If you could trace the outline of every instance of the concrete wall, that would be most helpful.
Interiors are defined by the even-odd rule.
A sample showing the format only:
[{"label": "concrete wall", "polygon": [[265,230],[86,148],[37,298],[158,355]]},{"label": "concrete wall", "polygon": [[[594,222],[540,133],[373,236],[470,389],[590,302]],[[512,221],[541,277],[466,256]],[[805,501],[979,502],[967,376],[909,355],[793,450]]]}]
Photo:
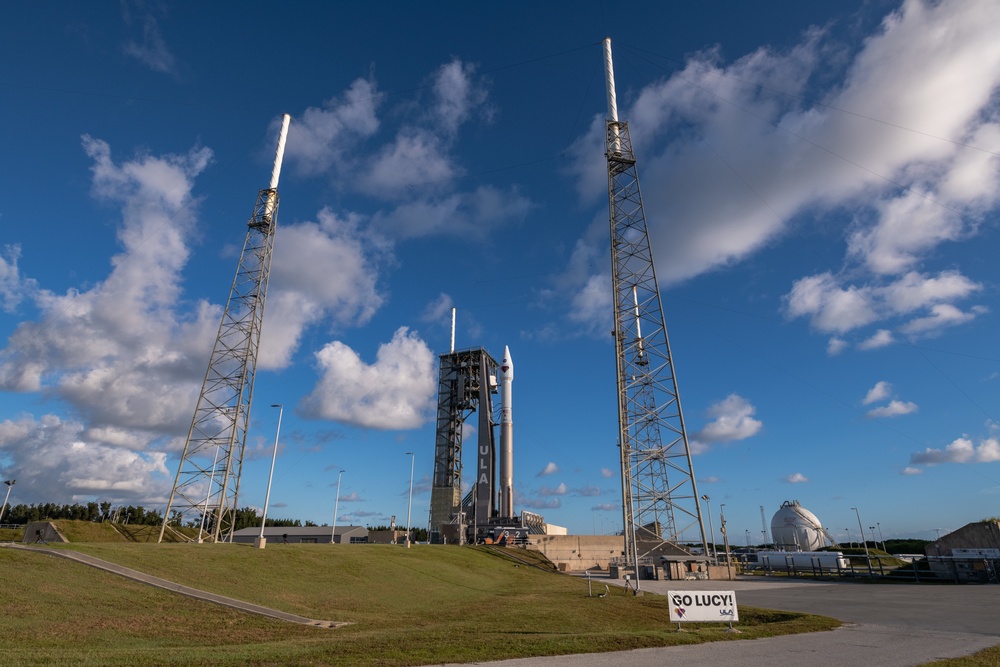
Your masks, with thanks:
[{"label": "concrete wall", "polygon": [[924,553],[928,556],[952,556],[952,549],[1000,549],[1000,521],[972,523],[944,536],[937,541],[926,545]]},{"label": "concrete wall", "polygon": [[69,541],[64,536],[60,534],[53,523],[46,521],[37,521],[27,524],[23,540],[24,543],[34,543],[40,540],[44,542],[57,543],[64,543]]},{"label": "concrete wall", "polygon": [[597,568],[607,571],[611,559],[623,555],[624,544],[622,536],[556,535],[528,535],[528,547],[541,552],[562,571],[580,571]]}]

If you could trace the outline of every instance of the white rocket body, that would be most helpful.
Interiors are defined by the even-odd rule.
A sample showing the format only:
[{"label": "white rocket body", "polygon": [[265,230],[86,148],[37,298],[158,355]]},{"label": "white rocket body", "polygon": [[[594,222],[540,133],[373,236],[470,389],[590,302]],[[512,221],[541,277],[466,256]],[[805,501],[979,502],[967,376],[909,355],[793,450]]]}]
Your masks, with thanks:
[{"label": "white rocket body", "polygon": [[513,432],[512,409],[512,383],[514,376],[514,371],[509,349],[505,346],[503,358],[499,366],[500,404],[500,445],[499,468],[499,517],[504,518],[514,518],[513,503]]}]

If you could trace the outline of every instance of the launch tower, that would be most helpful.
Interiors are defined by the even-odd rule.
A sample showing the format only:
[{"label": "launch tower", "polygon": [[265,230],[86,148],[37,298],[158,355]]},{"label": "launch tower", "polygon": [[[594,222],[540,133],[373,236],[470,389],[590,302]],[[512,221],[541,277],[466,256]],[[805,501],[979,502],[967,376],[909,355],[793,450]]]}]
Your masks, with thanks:
[{"label": "launch tower", "polygon": [[[496,457],[492,397],[496,390],[495,378],[498,364],[483,348],[440,354],[438,402],[433,481],[430,512],[430,542],[435,543],[465,543],[467,524],[486,524],[496,513],[496,502],[492,492]],[[461,485],[462,463],[463,424],[473,412],[478,412],[477,435],[477,462],[476,483],[469,498],[463,502]]]},{"label": "launch tower", "polygon": [[603,40],[609,117],[606,122],[606,150],[609,191],[615,343],[624,534],[626,568],[633,569],[638,582],[640,561],[666,543],[700,540],[707,554],[707,542],[680,400],[647,230],[636,167],[627,123],[618,119],[610,39]]},{"label": "launch tower", "polygon": [[230,538],[237,504],[244,451],[252,401],[259,342],[268,283],[279,200],[277,188],[290,116],[283,116],[269,188],[260,190],[248,226],[245,242],[203,383],[158,538],[162,541],[173,514],[200,518],[199,539],[218,541]]}]

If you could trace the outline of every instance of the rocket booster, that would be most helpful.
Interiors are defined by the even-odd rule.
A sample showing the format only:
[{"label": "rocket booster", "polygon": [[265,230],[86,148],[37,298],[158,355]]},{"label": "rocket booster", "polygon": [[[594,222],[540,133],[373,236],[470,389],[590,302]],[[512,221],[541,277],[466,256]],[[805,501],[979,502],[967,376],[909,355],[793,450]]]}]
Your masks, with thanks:
[{"label": "rocket booster", "polygon": [[500,498],[499,517],[504,518],[514,518],[512,491],[513,493],[513,433],[512,410],[512,383],[514,376],[513,364],[510,356],[509,347],[505,346],[503,358],[499,366],[500,404],[500,441],[499,474]]}]

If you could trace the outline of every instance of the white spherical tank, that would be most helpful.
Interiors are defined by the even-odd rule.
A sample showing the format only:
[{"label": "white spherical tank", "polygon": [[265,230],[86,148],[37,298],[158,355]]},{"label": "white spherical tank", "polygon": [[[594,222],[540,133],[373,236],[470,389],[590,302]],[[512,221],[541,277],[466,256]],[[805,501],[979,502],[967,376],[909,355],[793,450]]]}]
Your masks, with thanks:
[{"label": "white spherical tank", "polygon": [[825,546],[827,542],[825,533],[819,520],[813,513],[801,506],[797,500],[784,502],[771,520],[771,531],[772,539],[777,549],[788,551],[814,551]]}]

